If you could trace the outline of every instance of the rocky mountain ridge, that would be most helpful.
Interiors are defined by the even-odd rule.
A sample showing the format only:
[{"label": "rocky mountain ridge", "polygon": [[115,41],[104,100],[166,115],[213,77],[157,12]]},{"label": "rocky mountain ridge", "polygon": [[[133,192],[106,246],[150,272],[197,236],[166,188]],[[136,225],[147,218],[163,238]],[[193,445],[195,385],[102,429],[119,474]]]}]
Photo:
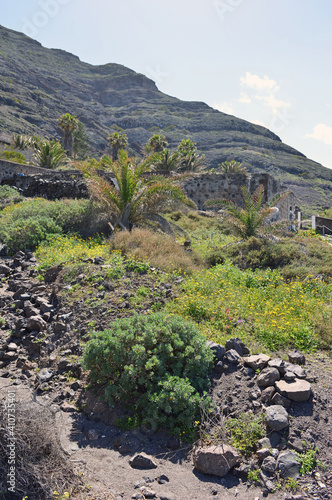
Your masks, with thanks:
[{"label": "rocky mountain ridge", "polygon": [[10,132],[44,135],[50,137],[62,137],[56,119],[65,112],[75,114],[86,127],[94,152],[102,153],[107,146],[107,136],[111,130],[124,130],[129,139],[130,153],[137,154],[154,132],[166,135],[171,147],[175,147],[182,138],[191,138],[196,142],[199,150],[206,155],[207,166],[216,168],[223,160],[232,159],[244,162],[250,172],[267,172],[281,180],[296,193],[299,205],[332,206],[332,171],[309,159],[293,148],[283,143],[278,136],[265,128],[216,110],[201,102],[186,102],[160,92],[152,80],[119,64],[108,64],[96,66],[82,62],[77,56],[58,49],[48,49],[25,35],[0,26],[0,132]]}]

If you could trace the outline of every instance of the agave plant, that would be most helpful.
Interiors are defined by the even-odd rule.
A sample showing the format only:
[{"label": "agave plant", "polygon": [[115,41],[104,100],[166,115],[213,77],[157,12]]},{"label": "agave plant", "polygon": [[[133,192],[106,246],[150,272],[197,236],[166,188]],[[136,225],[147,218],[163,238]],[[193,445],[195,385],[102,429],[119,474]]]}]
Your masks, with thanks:
[{"label": "agave plant", "polygon": [[35,142],[34,147],[34,153],[33,158],[37,166],[47,168],[54,169],[64,163],[67,158],[66,154],[60,143],[54,140],[49,141],[44,139],[40,139]]},{"label": "agave plant", "polygon": [[145,177],[144,174],[151,168],[145,161],[138,163],[136,159],[129,158],[126,152],[120,150],[118,160],[114,161],[110,158],[103,158],[103,163],[108,166],[108,172],[114,179],[114,186],[103,176],[99,175],[96,170],[89,168],[86,163],[78,165],[87,178],[90,191],[92,198],[105,207],[109,214],[112,228],[118,225],[122,230],[130,230],[133,226],[144,225],[149,221],[157,222],[166,230],[168,225],[166,220],[161,216],[160,211],[173,202],[182,202],[193,206],[191,201],[187,199],[180,187],[175,185],[170,179],[164,178]]}]

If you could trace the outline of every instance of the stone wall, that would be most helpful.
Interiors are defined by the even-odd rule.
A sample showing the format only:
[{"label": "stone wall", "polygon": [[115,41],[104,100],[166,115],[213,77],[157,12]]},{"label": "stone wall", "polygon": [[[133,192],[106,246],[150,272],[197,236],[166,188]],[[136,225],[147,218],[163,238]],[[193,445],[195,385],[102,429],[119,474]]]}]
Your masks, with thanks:
[{"label": "stone wall", "polygon": [[188,197],[192,199],[200,210],[203,209],[204,203],[209,200],[218,199],[224,199],[235,203],[240,206],[244,207],[244,202],[242,190],[242,186],[246,186],[252,194],[262,184],[264,188],[264,203],[271,201],[276,194],[280,193],[280,183],[273,178],[268,174],[252,174],[250,177],[244,174],[217,174],[203,173],[201,174],[196,174],[186,180],[183,185]]},{"label": "stone wall", "polygon": [[66,171],[56,171],[27,165],[23,165],[11,162],[0,160],[0,184],[4,184],[17,187],[24,196],[31,197],[37,196],[46,198],[52,200],[62,198],[88,198],[88,190],[82,173],[76,170]]},{"label": "stone wall", "polygon": [[[242,190],[242,186],[246,186],[250,193],[254,193],[261,184],[264,189],[263,204],[271,203],[274,197],[282,192],[280,182],[275,179],[268,174],[264,173],[260,173],[252,174],[250,177],[244,174],[215,174],[204,173],[200,174],[196,174],[184,181],[183,187],[188,197],[193,200],[200,210],[204,209],[204,205],[208,200],[219,199],[230,201],[244,208],[244,200]],[[275,213],[273,220],[289,220],[291,207],[294,212],[295,196],[290,192],[274,204],[278,209]]]},{"label": "stone wall", "polygon": [[[57,171],[0,160],[0,184],[5,184],[17,187],[24,196],[32,197],[37,196],[44,197],[51,200],[65,197],[72,198],[87,198],[89,193],[82,173],[76,170],[68,171]],[[183,183],[184,189],[189,198],[193,200],[199,209],[202,210],[206,201],[216,199],[225,199],[243,207],[244,201],[241,187],[246,186],[252,194],[261,184],[264,188],[263,203],[270,203],[276,195],[281,193],[280,183],[268,174],[253,173],[250,177],[244,174],[220,174],[202,173],[189,176]],[[289,220],[290,206],[294,212],[295,198],[293,192],[289,194],[274,205],[279,207],[274,220]],[[107,180],[114,183],[114,179],[108,177]],[[100,174],[105,176],[105,172]]]}]

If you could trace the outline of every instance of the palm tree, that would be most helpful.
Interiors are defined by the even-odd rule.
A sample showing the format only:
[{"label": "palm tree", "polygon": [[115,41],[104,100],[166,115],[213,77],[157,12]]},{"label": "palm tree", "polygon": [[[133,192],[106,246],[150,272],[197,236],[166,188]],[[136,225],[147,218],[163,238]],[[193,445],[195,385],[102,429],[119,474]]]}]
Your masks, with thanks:
[{"label": "palm tree", "polygon": [[229,174],[240,173],[247,174],[248,172],[245,166],[241,163],[234,160],[230,160],[232,161],[225,161],[222,163],[218,165],[219,169],[224,173]]},{"label": "palm tree", "polygon": [[156,153],[146,160],[152,165],[152,171],[157,172],[165,172],[169,173],[172,171],[176,171],[180,168],[181,164],[180,159],[178,153],[171,153],[169,149],[165,149],[159,153]]},{"label": "palm tree", "polygon": [[196,145],[191,139],[187,139],[181,141],[178,146],[178,156],[180,163],[179,171],[184,172],[196,172],[202,169],[204,165],[205,161],[205,155],[200,155],[197,150]]},{"label": "palm tree", "polygon": [[112,157],[114,162],[118,159],[120,150],[125,149],[128,143],[128,139],[127,135],[121,132],[114,132],[107,137],[108,142],[112,149]]},{"label": "palm tree", "polygon": [[64,134],[63,143],[63,147],[66,152],[70,157],[72,155],[73,147],[73,133],[77,130],[79,125],[79,121],[76,116],[72,115],[69,113],[65,113],[58,119],[58,123],[59,127],[63,130]]},{"label": "palm tree", "polygon": [[246,187],[242,187],[244,198],[245,207],[242,208],[233,203],[230,203],[226,212],[230,218],[229,222],[240,236],[245,239],[255,235],[271,213],[271,206],[262,206],[262,202],[264,193],[264,189],[262,185],[254,192],[253,196]]},{"label": "palm tree", "polygon": [[33,158],[36,164],[40,167],[48,168],[53,169],[64,163],[67,158],[66,154],[60,143],[54,140],[49,141],[44,139],[44,140],[38,138],[38,140],[35,140],[34,147],[35,154],[34,152]]},{"label": "palm tree", "polygon": [[144,225],[149,221],[157,222],[167,229],[167,222],[160,214],[161,210],[173,202],[182,202],[193,206],[192,202],[186,198],[181,188],[175,185],[170,179],[162,178],[146,178],[143,174],[150,170],[145,161],[139,163],[134,159],[129,158],[126,152],[120,150],[118,161],[103,157],[103,162],[108,165],[110,174],[114,176],[115,181],[113,186],[105,177],[100,176],[95,170],[90,169],[82,163],[80,167],[88,179],[88,184],[92,198],[105,207],[110,214],[112,230],[117,225],[124,230],[129,230],[135,225]]},{"label": "palm tree", "polygon": [[162,152],[168,145],[168,143],[165,136],[163,135],[154,134],[149,140],[147,145],[145,149],[149,154],[150,152],[157,153]]}]

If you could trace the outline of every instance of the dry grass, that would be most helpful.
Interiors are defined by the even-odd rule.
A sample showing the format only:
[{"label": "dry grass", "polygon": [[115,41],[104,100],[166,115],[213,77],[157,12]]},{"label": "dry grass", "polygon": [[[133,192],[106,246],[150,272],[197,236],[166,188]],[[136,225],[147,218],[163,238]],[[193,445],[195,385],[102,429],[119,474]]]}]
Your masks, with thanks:
[{"label": "dry grass", "polygon": [[203,259],[193,251],[186,251],[183,246],[176,242],[173,237],[165,234],[150,231],[146,229],[135,229],[130,232],[125,231],[116,233],[111,241],[111,250],[120,250],[122,254],[143,261],[148,261],[150,265],[168,272],[176,271],[181,273],[185,272],[190,274],[203,268],[204,266]]},{"label": "dry grass", "polygon": [[82,485],[82,481],[74,471],[59,443],[55,431],[54,416],[48,408],[34,409],[17,408],[15,427],[16,480],[15,493],[9,493],[7,479],[8,467],[8,450],[7,445],[11,440],[7,424],[5,411],[0,411],[0,499],[20,500],[25,496],[32,499],[47,499],[54,498],[53,492],[71,491]]}]

